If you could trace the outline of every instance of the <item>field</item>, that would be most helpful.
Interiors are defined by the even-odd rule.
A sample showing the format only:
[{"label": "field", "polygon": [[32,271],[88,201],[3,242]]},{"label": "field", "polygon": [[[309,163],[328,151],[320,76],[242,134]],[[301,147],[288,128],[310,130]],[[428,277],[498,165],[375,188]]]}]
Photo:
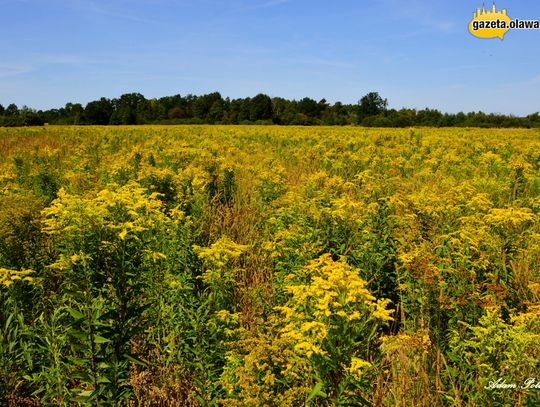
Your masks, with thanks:
[{"label": "field", "polygon": [[199,126],[82,127],[0,128],[0,405],[25,406],[49,405],[324,406],[479,406],[540,405],[540,130],[437,129],[368,129],[355,127]]}]

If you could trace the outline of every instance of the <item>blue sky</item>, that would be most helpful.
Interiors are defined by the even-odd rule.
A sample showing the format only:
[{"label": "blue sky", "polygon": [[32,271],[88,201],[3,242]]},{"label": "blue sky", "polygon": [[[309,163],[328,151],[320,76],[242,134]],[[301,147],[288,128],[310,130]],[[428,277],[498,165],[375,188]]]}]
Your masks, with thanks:
[{"label": "blue sky", "polygon": [[[369,91],[377,91],[389,100],[390,107],[436,108],[449,112],[478,110],[522,115],[540,110],[540,31],[510,31],[503,41],[477,39],[468,32],[467,25],[480,0],[434,1],[407,0],[201,0],[0,0],[0,104],[13,103],[41,109],[63,106],[67,102],[85,103],[103,96],[112,98],[128,92],[142,92],[147,98],[178,94],[200,94],[216,91],[233,98],[251,96],[261,92],[296,99],[308,97],[353,103]],[[498,0],[497,7],[506,7],[511,18],[540,19],[540,2],[536,0]]]}]

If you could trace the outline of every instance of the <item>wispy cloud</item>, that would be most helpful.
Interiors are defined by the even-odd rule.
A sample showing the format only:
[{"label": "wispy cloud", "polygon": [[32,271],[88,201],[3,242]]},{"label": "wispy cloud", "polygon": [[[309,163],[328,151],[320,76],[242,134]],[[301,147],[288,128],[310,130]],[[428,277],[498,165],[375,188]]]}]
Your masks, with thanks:
[{"label": "wispy cloud", "polygon": [[32,66],[24,65],[8,65],[0,64],[0,77],[16,76],[19,75],[30,72],[34,69]]},{"label": "wispy cloud", "polygon": [[0,77],[8,77],[22,75],[31,72],[40,70],[48,66],[56,65],[73,66],[96,64],[103,64],[108,61],[93,58],[83,57],[79,55],[65,54],[53,54],[33,53],[28,55],[23,59],[10,64],[0,64]]}]

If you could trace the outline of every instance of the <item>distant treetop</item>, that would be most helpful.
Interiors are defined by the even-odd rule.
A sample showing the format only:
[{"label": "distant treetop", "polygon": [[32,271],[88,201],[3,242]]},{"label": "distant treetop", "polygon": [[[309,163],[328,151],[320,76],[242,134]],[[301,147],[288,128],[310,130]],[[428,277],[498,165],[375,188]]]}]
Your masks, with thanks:
[{"label": "distant treetop", "polygon": [[261,93],[253,97],[235,99],[225,98],[218,92],[198,96],[189,94],[185,96],[178,95],[147,99],[141,93],[128,93],[114,99],[102,98],[90,102],[83,107],[80,103],[68,103],[62,108],[39,111],[24,106],[20,109],[13,103],[5,107],[0,104],[0,126],[21,126],[51,124],[120,125],[153,124],[267,124],[290,125],[359,125],[371,127],[401,127],[420,126],[445,127],[540,127],[540,116],[538,112],[525,117],[477,112],[451,114],[428,108],[421,110],[403,108],[399,110],[388,108],[388,101],[376,92],[372,91],[361,97],[357,104],[344,104],[340,101],[330,105],[326,99],[316,100],[306,97],[299,100],[290,100],[279,97],[272,97]]}]

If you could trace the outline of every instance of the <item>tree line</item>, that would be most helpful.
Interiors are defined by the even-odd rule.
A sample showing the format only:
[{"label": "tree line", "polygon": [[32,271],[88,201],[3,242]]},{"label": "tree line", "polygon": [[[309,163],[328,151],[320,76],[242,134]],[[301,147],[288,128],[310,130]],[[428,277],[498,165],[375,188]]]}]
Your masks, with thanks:
[{"label": "tree line", "polygon": [[279,97],[272,98],[262,93],[252,97],[233,99],[225,98],[218,92],[198,96],[190,94],[186,96],[177,95],[148,99],[139,93],[128,93],[114,99],[102,98],[90,102],[84,106],[79,103],[67,103],[63,108],[44,110],[37,110],[24,106],[20,108],[13,103],[5,107],[0,104],[0,126],[38,126],[46,124],[81,125],[191,124],[266,124],[289,125],[360,125],[370,127],[400,127],[421,126],[444,127],[540,127],[540,112],[523,117],[499,114],[487,114],[482,112],[458,113],[443,113],[435,109],[388,109],[388,102],[376,92],[371,92],[362,97],[357,104],[329,103],[324,99],[317,101],[308,97],[298,100],[290,100]]}]

